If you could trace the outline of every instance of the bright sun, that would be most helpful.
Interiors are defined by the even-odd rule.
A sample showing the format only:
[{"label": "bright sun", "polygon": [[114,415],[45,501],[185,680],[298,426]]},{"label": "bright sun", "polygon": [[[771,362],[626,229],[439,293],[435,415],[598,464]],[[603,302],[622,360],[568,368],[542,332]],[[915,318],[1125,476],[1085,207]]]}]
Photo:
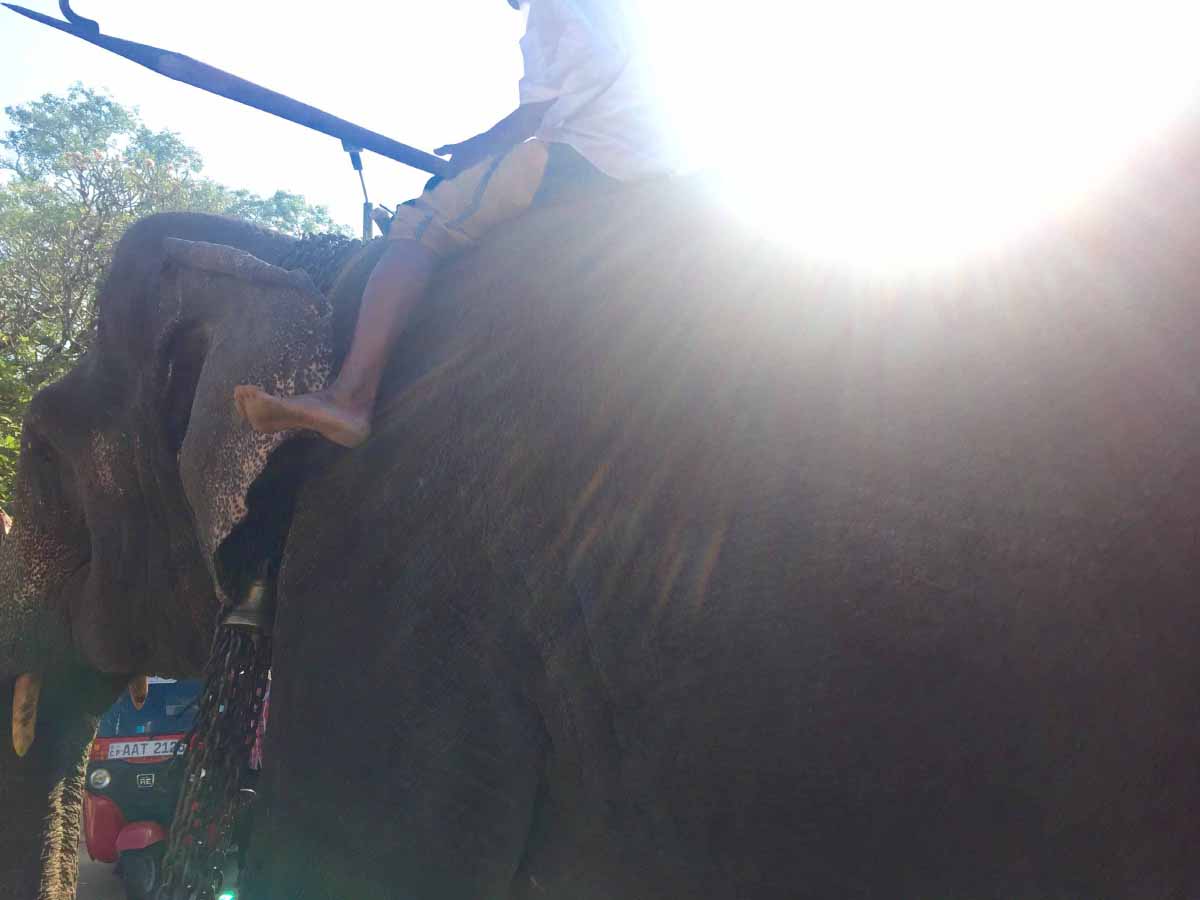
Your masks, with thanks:
[{"label": "bright sun", "polygon": [[868,267],[920,268],[948,264],[1000,245],[1082,199],[1138,147],[1198,98],[1200,56],[1195,50],[1200,2],[1172,0],[880,0],[804,2],[745,0],[720,4],[685,0],[648,0],[644,7],[659,85],[695,165],[719,170],[730,207],[775,235],[822,256]]}]

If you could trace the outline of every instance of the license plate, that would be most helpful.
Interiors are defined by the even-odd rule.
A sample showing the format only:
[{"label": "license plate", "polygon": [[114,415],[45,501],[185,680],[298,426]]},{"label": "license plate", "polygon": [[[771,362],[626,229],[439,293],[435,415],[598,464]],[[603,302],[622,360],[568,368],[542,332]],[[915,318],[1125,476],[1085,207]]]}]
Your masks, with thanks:
[{"label": "license plate", "polygon": [[153,788],[155,781],[155,773],[145,773],[143,774],[138,774],[136,779],[138,788],[141,789]]},{"label": "license plate", "polygon": [[108,759],[133,759],[155,757],[168,757],[178,753],[182,755],[185,747],[184,743],[175,738],[168,740],[132,741],[110,743],[108,749]]}]

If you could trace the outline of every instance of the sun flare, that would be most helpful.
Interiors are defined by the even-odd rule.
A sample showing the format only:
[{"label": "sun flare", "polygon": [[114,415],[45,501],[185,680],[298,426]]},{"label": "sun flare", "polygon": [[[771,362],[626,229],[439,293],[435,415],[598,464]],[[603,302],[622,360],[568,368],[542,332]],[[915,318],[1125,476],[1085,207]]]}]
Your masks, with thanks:
[{"label": "sun flare", "polygon": [[792,3],[758,0],[723,5],[651,0],[644,7],[659,87],[693,166],[718,171],[729,207],[770,234],[815,254],[867,267],[921,267],[944,265],[999,246],[1089,195],[1132,152],[1184,111],[1198,96],[1200,60],[1194,49],[1200,3],[1162,0],[1011,0],[1002,4],[941,0]]}]

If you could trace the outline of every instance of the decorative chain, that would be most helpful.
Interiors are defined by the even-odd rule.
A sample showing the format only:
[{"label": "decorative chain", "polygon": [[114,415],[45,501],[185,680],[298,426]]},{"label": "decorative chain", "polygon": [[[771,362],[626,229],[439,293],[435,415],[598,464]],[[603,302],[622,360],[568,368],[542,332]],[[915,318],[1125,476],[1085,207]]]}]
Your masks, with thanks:
[{"label": "decorative chain", "polygon": [[220,626],[206,669],[206,679],[193,729],[188,736],[184,776],[169,839],[158,900],[214,900],[220,891],[238,820],[248,802],[242,799],[240,788],[249,764],[267,691],[271,659],[271,639],[256,631]]}]

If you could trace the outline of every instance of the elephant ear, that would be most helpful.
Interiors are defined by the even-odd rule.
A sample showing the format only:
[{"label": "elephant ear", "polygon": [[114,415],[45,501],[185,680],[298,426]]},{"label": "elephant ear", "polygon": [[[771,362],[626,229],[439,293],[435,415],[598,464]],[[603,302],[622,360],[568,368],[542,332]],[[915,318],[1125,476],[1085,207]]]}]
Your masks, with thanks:
[{"label": "elephant ear", "polygon": [[327,302],[304,272],[284,270],[230,246],[166,238],[160,301],[163,314],[155,356],[160,360],[167,438],[176,453],[183,486],[194,517],[196,531],[222,602],[233,600],[245,575],[230,564],[226,546],[237,532],[250,528],[251,497],[281,446],[297,437],[297,432],[259,435],[240,416],[233,401],[235,385],[254,384],[273,394],[288,395],[316,391],[325,385],[331,370],[330,316]]}]

